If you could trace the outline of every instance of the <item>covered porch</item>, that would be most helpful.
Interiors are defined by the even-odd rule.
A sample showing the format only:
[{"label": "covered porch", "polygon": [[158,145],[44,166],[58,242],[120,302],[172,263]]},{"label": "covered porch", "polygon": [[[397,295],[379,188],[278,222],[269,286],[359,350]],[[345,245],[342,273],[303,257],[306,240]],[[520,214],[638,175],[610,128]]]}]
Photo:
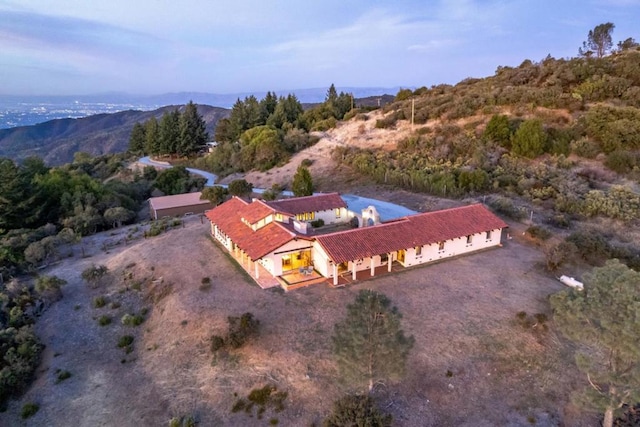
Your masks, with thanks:
[{"label": "covered porch", "polygon": [[374,267],[373,272],[371,269],[356,271],[354,275],[354,271],[344,271],[340,273],[332,279],[326,279],[331,287],[342,287],[352,283],[369,279],[383,275],[400,271],[405,269],[402,264],[396,261],[394,261],[390,264]]}]

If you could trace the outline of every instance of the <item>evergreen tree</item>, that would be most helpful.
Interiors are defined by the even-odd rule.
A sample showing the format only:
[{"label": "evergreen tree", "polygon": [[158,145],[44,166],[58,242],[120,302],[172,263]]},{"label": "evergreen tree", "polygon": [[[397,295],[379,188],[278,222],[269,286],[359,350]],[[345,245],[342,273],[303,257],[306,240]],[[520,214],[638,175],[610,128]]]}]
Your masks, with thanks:
[{"label": "evergreen tree", "polygon": [[206,145],[208,139],[208,135],[206,131],[206,125],[202,117],[198,113],[196,105],[191,100],[185,107],[184,111],[180,117],[180,138],[177,153],[178,155],[185,156],[192,155]]},{"label": "evergreen tree", "polygon": [[311,175],[308,169],[304,166],[300,165],[294,175],[292,185],[292,191],[296,197],[309,196],[313,194],[313,183]]},{"label": "evergreen tree", "polygon": [[165,112],[162,117],[159,126],[159,154],[165,155],[177,153],[180,139],[180,114],[177,109],[171,112]]},{"label": "evergreen tree", "polygon": [[160,138],[159,125],[157,120],[155,117],[151,117],[145,124],[145,142],[144,149],[145,153],[149,154],[156,155],[160,153]]},{"label": "evergreen tree", "polygon": [[519,126],[512,139],[512,149],[515,154],[530,158],[534,158],[542,154],[546,151],[548,143],[547,135],[543,127],[542,122],[538,119],[531,119],[525,121]]},{"label": "evergreen tree", "polygon": [[396,307],[391,307],[391,302],[385,295],[369,290],[362,290],[358,294],[354,303],[347,306],[347,316],[343,321],[335,325],[333,340],[334,353],[336,354],[341,377],[360,386],[367,384],[369,392],[373,389],[374,383],[384,379],[396,379],[404,376],[407,357],[414,343],[414,338],[405,336],[400,324],[401,315]]},{"label": "evergreen tree", "polygon": [[260,102],[260,115],[262,124],[266,124],[269,118],[275,111],[278,101],[276,94],[269,91],[265,96]]},{"label": "evergreen tree", "polygon": [[132,153],[139,154],[145,152],[145,141],[146,143],[145,127],[139,122],[134,124],[130,135],[128,151]]},{"label": "evergreen tree", "polygon": [[632,405],[640,401],[640,341],[637,336],[640,329],[640,273],[630,269],[616,260],[610,260],[602,267],[593,269],[591,273],[584,277],[584,290],[568,289],[551,296],[550,302],[554,312],[554,320],[561,332],[571,340],[581,345],[581,350],[576,356],[577,367],[586,374],[589,384],[585,389],[574,395],[576,402],[589,409],[601,411],[605,414],[603,427],[612,427],[614,413],[625,405]]}]

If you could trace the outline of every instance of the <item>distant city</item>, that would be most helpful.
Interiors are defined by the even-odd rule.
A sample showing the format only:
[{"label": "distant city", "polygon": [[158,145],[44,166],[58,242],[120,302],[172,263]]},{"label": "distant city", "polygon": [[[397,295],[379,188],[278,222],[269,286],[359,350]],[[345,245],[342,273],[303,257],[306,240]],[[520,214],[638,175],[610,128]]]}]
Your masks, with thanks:
[{"label": "distant city", "polygon": [[103,113],[113,113],[126,110],[152,110],[160,107],[158,105],[136,104],[102,103],[91,103],[75,101],[61,101],[51,102],[10,102],[0,101],[0,129],[4,129],[16,127],[33,125],[55,119],[70,118],[80,118]]},{"label": "distant city", "polygon": [[[69,118],[79,118],[102,113],[114,113],[127,110],[136,110],[147,111],[170,105],[183,105],[191,101],[216,107],[231,108],[237,99],[243,99],[252,94],[260,100],[267,92],[219,94],[192,92],[181,92],[147,96],[113,93],[80,96],[76,97],[68,96],[0,96],[0,129],[32,125],[56,119]],[[302,103],[323,102],[328,88],[304,89],[276,91],[277,95],[284,96],[293,92]],[[400,88],[358,87],[337,87],[337,91],[343,91],[359,98],[388,94],[395,95]]]}]

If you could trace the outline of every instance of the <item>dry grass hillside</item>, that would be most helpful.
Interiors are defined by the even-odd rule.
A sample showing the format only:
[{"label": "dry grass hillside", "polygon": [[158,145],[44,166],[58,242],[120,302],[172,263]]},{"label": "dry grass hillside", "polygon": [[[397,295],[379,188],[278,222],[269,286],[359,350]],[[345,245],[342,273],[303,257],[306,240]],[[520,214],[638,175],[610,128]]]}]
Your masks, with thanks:
[{"label": "dry grass hillside", "polygon": [[[558,426],[592,426],[596,421],[569,403],[568,393],[585,380],[575,369],[570,349],[544,321],[548,313],[547,295],[563,287],[542,269],[542,254],[519,235],[520,225],[512,224],[514,237],[501,248],[379,278],[338,290],[319,285],[287,293],[262,290],[245,277],[208,235],[208,225],[193,216],[181,226],[151,239],[141,239],[143,227],[123,229],[84,239],[85,258],[77,247],[74,256],[42,272],[67,279],[63,299],[46,311],[36,326],[47,348],[35,383],[20,400],[11,402],[7,412],[0,414],[0,425],[51,426],[88,425],[153,426],[168,425],[170,419],[191,416],[202,426],[320,425],[336,398],[351,389],[339,381],[330,338],[334,324],[345,315],[345,306],[360,289],[373,289],[387,295],[403,314],[403,328],[417,340],[408,362],[408,375],[402,382],[378,384],[373,395],[382,408],[394,416],[394,426]],[[227,316],[236,316],[249,311],[260,321],[260,335],[241,348],[214,355],[210,350],[212,334],[224,334]],[[268,405],[260,417],[257,410],[233,412],[238,399],[267,384],[287,393],[281,412]],[[94,288],[81,281],[80,272],[92,264],[103,264],[109,268],[109,276]],[[25,402],[37,402],[41,409],[31,418],[21,422],[18,412]],[[127,314],[141,314],[145,321],[139,326],[125,326],[120,319]],[[135,337],[130,350],[116,346],[123,335]],[[70,371],[71,377],[61,382],[56,379],[61,370]],[[120,243],[126,234],[135,236],[127,245]],[[95,300],[103,296],[107,304],[97,308]],[[111,324],[99,326],[103,317],[111,318]]]}]

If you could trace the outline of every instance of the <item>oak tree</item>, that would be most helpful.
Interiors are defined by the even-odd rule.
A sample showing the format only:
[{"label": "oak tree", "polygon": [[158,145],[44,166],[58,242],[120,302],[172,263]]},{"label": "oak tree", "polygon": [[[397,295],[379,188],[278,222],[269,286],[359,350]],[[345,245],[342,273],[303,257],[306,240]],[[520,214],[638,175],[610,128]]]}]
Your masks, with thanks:
[{"label": "oak tree", "polygon": [[612,427],[614,413],[625,405],[632,405],[640,401],[640,341],[637,336],[640,329],[640,274],[614,259],[608,261],[603,267],[595,268],[584,277],[584,290],[568,289],[553,295],[550,300],[554,313],[554,320],[562,333],[580,346],[576,358],[578,368],[586,374],[589,385],[574,395],[576,402],[585,408],[604,412],[604,427]]}]

